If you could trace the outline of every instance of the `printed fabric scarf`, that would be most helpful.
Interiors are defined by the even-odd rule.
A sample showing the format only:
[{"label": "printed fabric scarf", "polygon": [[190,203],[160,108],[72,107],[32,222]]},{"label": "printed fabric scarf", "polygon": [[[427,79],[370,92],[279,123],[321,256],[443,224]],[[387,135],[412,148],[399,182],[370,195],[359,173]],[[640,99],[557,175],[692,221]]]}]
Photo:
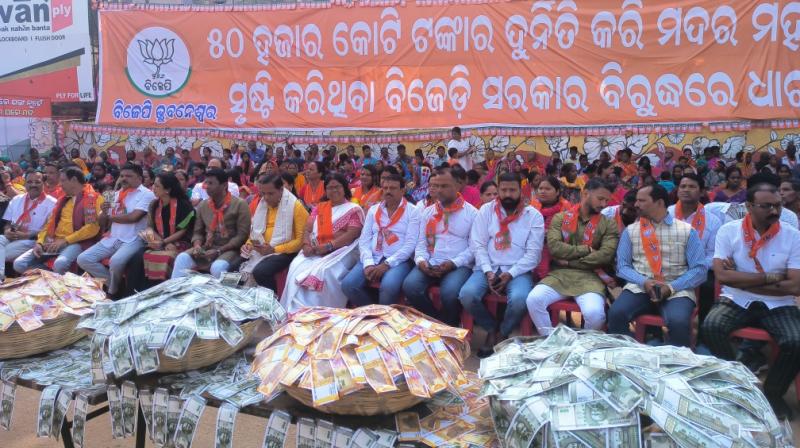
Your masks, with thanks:
[{"label": "printed fabric scarf", "polygon": [[762,234],[760,239],[757,242],[755,236],[756,232],[752,223],[752,216],[748,213],[743,220],[742,226],[745,243],[749,248],[749,255],[751,259],[753,259],[755,266],[759,273],[763,273],[765,272],[760,262],[757,258],[758,251],[768,243],[773,238],[779,233],[781,226],[779,221],[772,224],[766,232]]},{"label": "printed fabric scarf", "polygon": [[[568,243],[570,236],[577,232],[579,216],[580,216],[580,203],[564,212],[564,217],[562,223],[562,236],[564,241]],[[591,248],[593,244],[593,239],[600,222],[602,218],[602,214],[595,214],[589,221],[585,227],[581,243]],[[607,285],[616,281],[601,268],[593,270],[600,278]]]},{"label": "printed fabric scarf", "polygon": [[428,252],[433,253],[435,245],[437,232],[436,231],[439,222],[444,222],[443,226],[442,234],[446,234],[448,232],[449,224],[449,216],[463,209],[465,201],[459,192],[456,200],[449,206],[444,209],[438,200],[435,204],[435,213],[430,220],[426,223],[425,234]]},{"label": "printed fabric scarf", "polygon": [[661,254],[661,250],[660,243],[656,234],[655,228],[651,221],[644,217],[640,217],[640,235],[642,242],[644,252],[647,260],[655,279],[662,282],[664,279],[662,267],[663,260]]},{"label": "printed fabric scarf", "polygon": [[[84,184],[81,196],[81,202],[85,201],[84,206],[84,224],[93,224],[97,222],[96,209],[97,194],[90,184]],[[58,202],[48,224],[47,233],[49,237],[54,238],[56,233],[57,223],[60,218],[62,210],[71,197],[64,195]],[[76,197],[74,207],[79,205]],[[74,232],[79,229],[73,229]]]},{"label": "printed fabric scarf", "polygon": [[[692,227],[698,232],[698,236],[702,239],[706,224],[704,207],[702,203],[698,203],[692,222],[690,223]],[[675,206],[675,214],[676,218],[683,221],[684,218],[682,210],[681,201],[678,201]]]},{"label": "printed fabric scarf", "polygon": [[226,192],[226,195],[221,206],[217,207],[213,199],[209,198],[208,204],[213,216],[211,224],[208,231],[208,235],[207,242],[213,241],[213,236],[215,231],[219,230],[220,236],[224,238],[227,237],[227,230],[225,227],[224,218],[224,214],[231,202],[232,196],[230,192]]},{"label": "printed fabric scarf", "polygon": [[23,208],[23,212],[17,220],[15,224],[17,226],[25,225],[26,226],[30,223],[31,219],[31,215],[32,211],[36,209],[44,200],[46,198],[46,194],[43,191],[39,196],[39,197],[31,201],[29,195],[26,194]]},{"label": "printed fabric scarf", "polygon": [[[177,199],[172,197],[169,202],[169,234],[172,235],[176,232]],[[165,234],[162,212],[164,204],[160,199],[156,210],[155,223],[157,232],[162,239],[167,237]]]},{"label": "printed fabric scarf", "polygon": [[378,226],[378,233],[377,237],[376,250],[381,251],[383,250],[383,244],[385,239],[386,244],[390,246],[396,243],[399,239],[396,235],[388,230],[395,225],[399,221],[403,215],[405,210],[407,201],[404,197],[398,207],[392,215],[389,223],[385,226],[381,225],[383,210],[384,206],[378,206],[375,216],[376,225]]},{"label": "printed fabric scarf", "polygon": [[318,204],[316,208],[317,214],[317,241],[318,245],[324,245],[334,240],[333,235],[332,204],[329,200]]},{"label": "printed fabric scarf", "polygon": [[510,230],[509,228],[510,224],[520,218],[525,207],[521,200],[515,211],[504,218],[502,216],[502,206],[500,200],[496,198],[494,210],[499,222],[500,230],[495,234],[495,238],[494,242],[496,250],[506,250],[510,248],[512,242]]}]

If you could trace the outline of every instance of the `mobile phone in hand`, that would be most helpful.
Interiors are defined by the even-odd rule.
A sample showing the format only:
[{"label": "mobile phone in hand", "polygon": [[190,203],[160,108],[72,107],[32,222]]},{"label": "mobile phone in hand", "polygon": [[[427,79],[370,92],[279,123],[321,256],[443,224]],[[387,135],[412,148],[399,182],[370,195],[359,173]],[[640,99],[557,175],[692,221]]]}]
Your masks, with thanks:
[{"label": "mobile phone in hand", "polygon": [[662,289],[661,285],[657,284],[652,287],[654,295],[655,296],[653,300],[657,301],[661,301],[662,297],[661,293]]}]

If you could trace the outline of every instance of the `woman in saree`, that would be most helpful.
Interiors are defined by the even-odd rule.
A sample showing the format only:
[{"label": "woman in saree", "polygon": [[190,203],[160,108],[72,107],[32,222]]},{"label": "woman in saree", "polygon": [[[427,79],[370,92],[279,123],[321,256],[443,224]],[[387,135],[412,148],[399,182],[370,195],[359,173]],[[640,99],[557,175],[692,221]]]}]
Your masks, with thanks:
[{"label": "woman in saree", "polygon": [[380,202],[382,197],[382,192],[380,188],[379,173],[373,165],[365,165],[360,170],[360,184],[352,190],[352,201],[362,207],[365,212],[372,206]]},{"label": "woman in saree", "polygon": [[358,260],[358,240],[363,225],[365,213],[359,205],[351,202],[351,193],[346,179],[341,174],[332,174],[324,180],[325,196],[312,211],[304,230],[302,250],[291,263],[288,272],[286,286],[281,297],[281,304],[291,313],[304,306],[324,306],[341,308],[346,306],[347,300],[341,289],[341,280]]}]

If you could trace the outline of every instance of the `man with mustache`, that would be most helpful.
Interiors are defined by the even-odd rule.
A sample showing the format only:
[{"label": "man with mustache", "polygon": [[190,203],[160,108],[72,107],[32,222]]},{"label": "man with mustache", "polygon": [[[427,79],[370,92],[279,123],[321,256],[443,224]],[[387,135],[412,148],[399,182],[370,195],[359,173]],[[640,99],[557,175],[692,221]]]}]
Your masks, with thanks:
[{"label": "man with mustache", "polygon": [[[107,291],[110,296],[116,295],[127,263],[144,245],[144,241],[139,237],[139,233],[147,228],[147,214],[151,203],[155,198],[154,194],[142,184],[143,168],[139,165],[127,163],[120,169],[120,179],[121,189],[114,194],[114,204],[104,203],[99,218],[101,229],[110,224],[110,230],[104,238],[77,257],[78,266],[94,277],[108,281]],[[110,257],[109,268],[103,265],[102,260]]]},{"label": "man with mustache", "polygon": [[0,238],[0,283],[5,280],[5,264],[12,261],[35,246],[38,233],[44,226],[56,204],[56,199],[44,192],[42,174],[38,172],[32,171],[27,173],[25,185],[27,193],[23,195],[18,195],[12,198],[2,217],[5,222],[5,232]]},{"label": "man with mustache", "polygon": [[713,266],[717,279],[723,286],[719,301],[711,310],[702,327],[704,338],[713,355],[730,360],[735,359],[735,352],[729,340],[730,332],[746,326],[757,326],[767,331],[780,349],[763,385],[764,393],[779,420],[792,419],[792,411],[782,398],[800,370],[800,312],[794,297],[800,295],[800,232],[780,221],[781,199],[775,184],[761,182],[749,187],[746,200],[747,213],[744,218],[723,225],[717,235]]},{"label": "man with mustache", "polygon": [[484,305],[483,298],[489,291],[499,295],[506,295],[508,303],[499,328],[500,338],[506,338],[516,329],[526,312],[526,298],[533,287],[532,270],[540,262],[544,238],[544,220],[540,212],[523,202],[521,196],[521,179],[517,173],[504,173],[499,178],[497,199],[482,206],[477,215],[473,224],[470,237],[470,247],[475,257],[475,270],[459,292],[459,301],[475,320],[473,331],[473,344],[479,348],[478,357],[485,357],[492,353],[493,338],[497,322]]}]

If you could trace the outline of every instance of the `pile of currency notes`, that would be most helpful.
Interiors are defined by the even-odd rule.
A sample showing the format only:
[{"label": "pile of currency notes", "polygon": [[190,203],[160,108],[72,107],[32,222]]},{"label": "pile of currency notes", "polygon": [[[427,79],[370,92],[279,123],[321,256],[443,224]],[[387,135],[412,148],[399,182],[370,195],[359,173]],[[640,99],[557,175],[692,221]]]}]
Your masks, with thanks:
[{"label": "pile of currency notes", "polygon": [[92,305],[97,302],[102,302],[107,300],[101,283],[87,275],[80,276],[70,273],[64,275],[42,270],[35,270],[15,279],[10,279],[0,286],[0,331],[7,331],[16,321],[25,333],[42,327],[45,321],[55,319],[65,314],[80,316],[92,313]]},{"label": "pile of currency notes", "polygon": [[335,401],[346,399],[350,393],[369,387],[377,394],[397,391],[403,382],[414,396],[428,398],[447,388],[455,389],[468,382],[461,368],[469,350],[465,340],[468,331],[439,323],[411,308],[395,305],[391,306],[371,305],[350,310],[320,307],[302,309],[293,315],[286,324],[258,345],[253,370],[261,379],[260,392],[269,397],[280,387],[297,387],[311,391],[314,407],[320,408]]},{"label": "pile of currency notes", "polygon": [[482,361],[479,373],[484,380],[482,395],[490,398],[490,408],[497,435],[506,447],[552,446],[633,447],[645,446],[752,447],[790,447],[793,443],[789,430],[778,421],[758,386],[759,380],[741,364],[695,354],[687,348],[644,346],[627,337],[588,331],[578,332],[561,325],[547,338],[511,339],[498,346],[494,355]]},{"label": "pile of currency notes", "polygon": [[245,336],[239,324],[259,319],[265,320],[273,327],[286,320],[286,314],[273,292],[265,288],[255,287],[242,289],[225,285],[206,275],[193,275],[188,277],[170,280],[120,301],[96,304],[94,315],[83,317],[77,327],[94,330],[92,341],[92,373],[97,382],[104,382],[101,367],[103,359],[110,360],[116,377],[120,377],[134,370],[140,375],[159,370],[159,354],[174,359],[182,359],[195,338],[202,340],[224,340],[229,346],[238,346]]}]

